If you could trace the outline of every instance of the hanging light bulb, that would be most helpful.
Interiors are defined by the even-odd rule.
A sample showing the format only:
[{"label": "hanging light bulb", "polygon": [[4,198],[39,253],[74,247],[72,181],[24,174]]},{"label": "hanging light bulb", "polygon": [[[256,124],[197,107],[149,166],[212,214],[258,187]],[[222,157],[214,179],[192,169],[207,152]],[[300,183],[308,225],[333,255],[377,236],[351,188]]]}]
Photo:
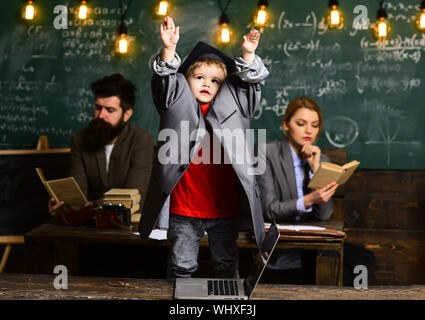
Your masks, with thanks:
[{"label": "hanging light bulb", "polygon": [[81,0],[80,2],[80,6],[78,8],[78,15],[77,15],[79,19],[83,20],[87,19],[88,15],[88,9],[87,4],[88,0]]},{"label": "hanging light bulb", "polygon": [[380,41],[387,39],[391,30],[390,24],[388,22],[386,18],[387,18],[387,14],[383,6],[384,1],[380,1],[380,8],[378,11],[377,18],[377,22],[375,23],[374,30],[375,37]]},{"label": "hanging light bulb", "polygon": [[117,53],[122,55],[128,53],[129,47],[129,41],[127,35],[127,29],[123,22],[122,24],[121,22],[119,29],[118,30],[118,38],[115,45]]},{"label": "hanging light bulb", "polygon": [[159,16],[166,16],[168,11],[169,6],[168,1],[160,1],[158,5],[156,10],[156,14]]},{"label": "hanging light bulb", "polygon": [[34,1],[32,0],[28,0],[23,8],[23,18],[26,20],[32,20],[35,18],[36,12],[35,7],[33,4]]},{"label": "hanging light bulb", "polygon": [[328,5],[330,9],[330,10],[326,18],[327,22],[328,28],[338,28],[342,25],[343,21],[343,15],[342,11],[338,9],[339,5],[337,0],[329,0],[329,4]]},{"label": "hanging light bulb", "polygon": [[219,43],[227,44],[228,43],[231,41],[231,37],[232,33],[228,25],[229,21],[229,20],[226,14],[224,13],[220,16],[219,21]]},{"label": "hanging light bulb", "polygon": [[421,11],[417,17],[416,22],[416,26],[419,31],[424,32],[425,32],[425,0],[424,0],[421,2],[420,9]]},{"label": "hanging light bulb", "polygon": [[266,0],[259,0],[258,3],[258,9],[255,15],[254,20],[254,24],[257,26],[263,26],[267,24],[268,20],[268,15],[267,11],[268,1]]}]

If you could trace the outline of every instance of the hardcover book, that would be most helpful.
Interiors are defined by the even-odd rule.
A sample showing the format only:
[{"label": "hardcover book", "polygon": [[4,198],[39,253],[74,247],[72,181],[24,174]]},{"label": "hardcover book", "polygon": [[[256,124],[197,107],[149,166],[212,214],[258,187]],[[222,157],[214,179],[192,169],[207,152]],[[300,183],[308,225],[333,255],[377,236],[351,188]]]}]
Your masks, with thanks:
[{"label": "hardcover book", "polygon": [[86,205],[87,200],[84,194],[80,188],[74,177],[70,177],[59,179],[52,180],[48,181],[45,178],[44,171],[40,168],[36,168],[36,171],[46,189],[51,197],[53,197],[57,203],[64,202],[69,205],[76,209],[80,209]]},{"label": "hardcover book", "polygon": [[327,162],[322,162],[313,177],[308,184],[308,188],[315,189],[321,188],[334,181],[341,185],[347,182],[351,176],[357,168],[361,162],[354,160],[342,166]]}]

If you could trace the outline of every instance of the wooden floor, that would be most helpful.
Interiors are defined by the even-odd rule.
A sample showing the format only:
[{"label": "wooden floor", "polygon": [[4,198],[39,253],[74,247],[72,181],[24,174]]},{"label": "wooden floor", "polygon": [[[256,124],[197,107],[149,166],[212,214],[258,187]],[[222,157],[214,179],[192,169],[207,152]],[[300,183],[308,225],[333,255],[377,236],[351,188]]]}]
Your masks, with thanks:
[{"label": "wooden floor", "polygon": [[[92,299],[97,300],[169,300],[173,299],[174,283],[167,280],[158,280],[126,278],[111,278],[89,277],[70,276],[68,280],[68,289],[56,290],[53,285],[56,275],[4,274],[0,274],[0,299],[5,300],[16,299],[39,300],[88,300]],[[425,286],[415,286],[393,287],[388,286],[376,287],[370,287],[365,290],[359,290],[349,287],[334,287],[299,285],[265,284],[259,283],[253,295],[252,300],[425,300]]]}]

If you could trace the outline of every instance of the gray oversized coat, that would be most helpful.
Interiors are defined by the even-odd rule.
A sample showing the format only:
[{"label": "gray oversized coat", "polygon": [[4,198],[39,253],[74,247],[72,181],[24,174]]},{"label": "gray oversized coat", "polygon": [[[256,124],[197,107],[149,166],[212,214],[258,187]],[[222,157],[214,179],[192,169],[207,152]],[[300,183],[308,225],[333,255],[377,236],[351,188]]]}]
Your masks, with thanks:
[{"label": "gray oversized coat", "polygon": [[[259,103],[261,94],[260,84],[268,76],[268,72],[261,60],[257,55],[254,62],[248,63],[241,58],[236,58],[235,62],[237,71],[226,78],[217,94],[205,119],[195,98],[183,74],[177,72],[181,62],[177,54],[170,63],[162,62],[159,54],[152,62],[152,92],[154,103],[160,116],[160,124],[158,138],[158,156],[155,160],[145,205],[140,219],[139,230],[141,238],[147,238],[155,225],[167,228],[168,224],[170,194],[186,170],[199,145],[195,140],[199,142],[202,138],[202,131],[206,128],[205,121],[209,122],[213,130],[218,129],[239,130],[245,139],[245,130],[250,128],[250,122]],[[227,143],[221,143],[226,154],[231,154],[232,165],[239,179],[241,208],[240,221],[240,230],[253,226],[257,244],[259,248],[264,238],[264,222],[261,208],[259,188],[249,164],[253,158],[252,148],[232,149]],[[177,148],[177,161],[164,162],[162,157],[164,149]],[[241,163],[235,159],[238,152],[245,152],[251,160]],[[191,141],[187,136],[187,132],[196,134],[198,138]]]}]

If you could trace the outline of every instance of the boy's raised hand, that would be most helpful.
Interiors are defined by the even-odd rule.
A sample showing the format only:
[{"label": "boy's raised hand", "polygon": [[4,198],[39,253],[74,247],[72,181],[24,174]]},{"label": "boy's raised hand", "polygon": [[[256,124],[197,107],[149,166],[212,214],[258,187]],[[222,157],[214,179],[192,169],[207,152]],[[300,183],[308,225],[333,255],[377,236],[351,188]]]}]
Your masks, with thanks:
[{"label": "boy's raised hand", "polygon": [[162,61],[166,62],[170,62],[173,60],[175,53],[176,45],[179,39],[179,27],[175,27],[173,20],[171,17],[166,16],[163,23],[160,27],[161,37],[163,44],[163,48],[161,53],[161,57]]},{"label": "boy's raised hand", "polygon": [[243,35],[242,46],[242,57],[245,61],[249,62],[253,62],[255,57],[255,51],[258,45],[260,37],[260,33],[256,30],[254,29],[244,36]]},{"label": "boy's raised hand", "polygon": [[160,27],[161,37],[163,44],[164,48],[175,48],[177,43],[179,39],[179,28],[181,27],[175,27],[172,17],[166,16],[163,23]]}]

